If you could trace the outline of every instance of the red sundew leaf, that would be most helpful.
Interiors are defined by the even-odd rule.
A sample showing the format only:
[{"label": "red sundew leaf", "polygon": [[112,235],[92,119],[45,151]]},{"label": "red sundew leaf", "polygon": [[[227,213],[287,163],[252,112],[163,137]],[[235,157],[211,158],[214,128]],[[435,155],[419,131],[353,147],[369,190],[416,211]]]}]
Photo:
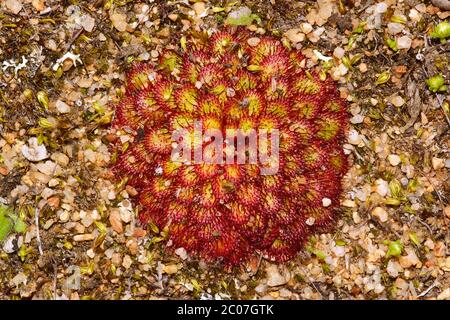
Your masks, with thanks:
[{"label": "red sundew leaf", "polygon": [[294,222],[279,229],[279,234],[277,238],[272,242],[270,246],[265,247],[262,251],[263,255],[268,259],[280,262],[286,261],[292,259],[300,249],[306,241],[305,234],[304,232],[308,229],[306,225],[299,220],[294,221]]},{"label": "red sundew leaf", "polygon": [[219,117],[223,116],[222,115],[222,107],[221,103],[217,97],[212,95],[206,95],[200,97],[198,110],[199,110],[198,114],[202,116],[209,115],[213,115]]},{"label": "red sundew leaf", "polygon": [[278,55],[278,54],[287,53],[286,49],[280,42],[275,39],[268,37],[269,38],[262,39],[257,46],[250,48],[250,64],[255,65],[259,65],[263,59],[269,56]]},{"label": "red sundew leaf", "polygon": [[172,137],[170,131],[164,128],[158,129],[153,129],[146,133],[145,134],[144,141],[147,151],[152,152],[164,154],[169,154],[172,149]]},{"label": "red sundew leaf", "polygon": [[197,81],[201,82],[202,85],[204,85],[209,88],[214,88],[215,84],[217,84],[223,77],[224,72],[225,74],[225,67],[222,65],[220,65],[217,63],[213,64],[210,64],[201,68],[201,69],[198,75],[198,79]]},{"label": "red sundew leaf", "polygon": [[278,54],[272,55],[266,57],[262,59],[259,65],[261,69],[262,77],[263,81],[271,82],[273,78],[274,79],[285,76],[288,72],[289,68],[292,68],[289,63],[289,57],[285,54]]},{"label": "red sundew leaf", "polygon": [[235,42],[235,37],[230,34],[226,32],[216,32],[210,39],[210,49],[212,53],[221,56],[225,54],[231,50],[229,49],[232,49]]},{"label": "red sundew leaf", "polygon": [[149,87],[152,81],[159,80],[160,76],[156,73],[154,69],[151,65],[144,63],[135,64],[127,75],[127,93],[130,94],[133,92],[139,91]]},{"label": "red sundew leaf", "polygon": [[178,112],[182,112],[193,113],[198,107],[198,90],[193,86],[189,86],[187,85],[177,90],[176,89],[175,96],[176,108]]}]

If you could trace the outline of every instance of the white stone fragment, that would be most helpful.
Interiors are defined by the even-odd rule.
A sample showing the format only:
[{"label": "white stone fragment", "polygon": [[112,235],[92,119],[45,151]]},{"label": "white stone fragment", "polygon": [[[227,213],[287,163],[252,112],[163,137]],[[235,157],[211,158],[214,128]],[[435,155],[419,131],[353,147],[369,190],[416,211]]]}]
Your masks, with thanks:
[{"label": "white stone fragment", "polygon": [[385,210],[381,207],[377,207],[373,209],[371,214],[375,217],[381,222],[386,222],[388,219],[388,214],[386,210]]},{"label": "white stone fragment", "polygon": [[33,137],[28,140],[28,145],[23,145],[21,149],[21,151],[23,155],[27,160],[35,162],[43,160],[49,157],[48,156],[48,155],[45,145],[41,144],[40,146],[38,143],[38,139],[35,137]]},{"label": "white stone fragment", "polygon": [[395,154],[391,154],[388,156],[388,160],[389,162],[392,166],[396,166],[401,163],[401,160],[399,156]]},{"label": "white stone fragment", "polygon": [[412,44],[412,39],[410,37],[406,36],[402,36],[397,39],[397,45],[398,49],[410,49],[410,48]]},{"label": "white stone fragment", "polygon": [[55,106],[58,112],[62,114],[69,113],[70,111],[70,107],[64,102],[60,100],[57,100],[55,104]]},{"label": "white stone fragment", "polygon": [[322,199],[322,203],[323,207],[328,207],[330,206],[332,202],[331,199],[325,197],[325,198]]}]

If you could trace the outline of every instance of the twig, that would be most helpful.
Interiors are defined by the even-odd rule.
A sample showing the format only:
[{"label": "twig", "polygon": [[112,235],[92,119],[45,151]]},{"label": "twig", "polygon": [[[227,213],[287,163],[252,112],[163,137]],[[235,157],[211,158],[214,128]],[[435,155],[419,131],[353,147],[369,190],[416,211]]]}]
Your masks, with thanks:
[{"label": "twig", "polygon": [[356,147],[355,146],[352,150],[355,155],[356,155],[358,159],[364,162],[364,158],[356,151]]},{"label": "twig", "polygon": [[304,268],[301,268],[305,275],[306,280],[308,281],[310,285],[314,288],[321,297],[322,300],[329,300],[325,298],[322,293],[316,286],[312,280],[311,281],[308,275],[305,271]]},{"label": "twig", "polygon": [[39,225],[39,210],[36,206],[35,213],[35,217],[36,233],[36,237],[38,245],[38,249],[41,256],[43,255],[42,245],[40,236]]},{"label": "twig", "polygon": [[259,260],[255,271],[250,274],[252,276],[256,275],[258,272],[262,262],[263,257],[262,253],[260,253]]},{"label": "twig", "polygon": [[428,224],[418,217],[415,217],[416,220],[421,224],[426,227],[429,232],[431,236],[433,236],[433,232],[431,228]]},{"label": "twig", "polygon": [[450,120],[446,112],[446,111],[443,106],[443,100],[442,100],[440,95],[437,93],[435,93],[437,99],[439,103],[439,105],[443,112],[447,122],[450,127]]},{"label": "twig", "polygon": [[356,12],[358,13],[356,14],[360,14],[364,11],[370,6],[371,6],[373,1],[371,0],[367,2],[365,6],[364,6]]},{"label": "twig", "polygon": [[419,170],[420,172],[424,177],[431,185],[436,192],[436,193],[438,197],[439,203],[440,201],[442,211],[444,212],[444,208],[446,204],[445,204],[444,200],[440,194],[440,191],[437,186],[433,183],[431,179],[429,179],[427,175],[421,170]]},{"label": "twig", "polygon": [[309,277],[307,277],[308,279],[308,281],[312,286],[319,294],[321,296],[322,300],[328,300],[328,298],[325,298],[322,294],[322,293],[316,286],[314,282],[309,279]]},{"label": "twig", "polygon": [[435,287],[436,287],[437,283],[437,281],[435,281],[431,286],[417,296],[418,297],[422,297],[426,295]]},{"label": "twig", "polygon": [[[444,210],[446,204],[442,198],[441,194],[440,196],[440,191],[431,180],[431,179],[427,178],[429,177],[423,173],[424,172],[420,170],[421,173],[427,180],[431,185],[436,192],[441,208],[444,223],[445,225],[446,218]],[[445,239],[447,243],[446,244],[447,252],[448,250],[449,241],[450,235],[450,228],[447,228],[446,236]]]},{"label": "twig", "polygon": [[94,9],[97,8],[103,4],[104,0],[96,0],[92,6]]},{"label": "twig", "polygon": [[57,265],[55,262],[53,265],[54,272],[53,283],[53,300],[57,300]]},{"label": "twig", "polygon": [[69,52],[73,44],[76,40],[82,33],[84,30],[83,28],[79,28],[74,34],[69,42],[67,43],[65,53]]}]

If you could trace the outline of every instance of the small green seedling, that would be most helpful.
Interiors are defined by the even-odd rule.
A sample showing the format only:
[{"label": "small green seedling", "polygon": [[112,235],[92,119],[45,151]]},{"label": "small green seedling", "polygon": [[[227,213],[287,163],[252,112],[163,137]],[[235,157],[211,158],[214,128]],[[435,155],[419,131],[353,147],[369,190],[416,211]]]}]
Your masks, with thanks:
[{"label": "small green seedling", "polygon": [[392,257],[396,257],[400,256],[403,250],[403,245],[400,240],[395,240],[397,241],[388,241],[388,250],[386,254],[386,256],[387,258]]},{"label": "small green seedling", "polygon": [[447,87],[444,83],[445,80],[444,79],[442,75],[443,74],[437,74],[432,77],[431,77],[426,80],[426,84],[428,85],[428,89],[433,92],[443,92],[447,91]]},{"label": "small green seedling", "polygon": [[443,21],[434,27],[433,31],[430,33],[430,37],[433,38],[439,39],[442,41],[440,42],[445,42],[446,37],[450,37],[450,23],[446,21]]},{"label": "small green seedling", "polygon": [[394,51],[395,52],[399,51],[398,50],[398,48],[397,41],[394,39],[388,39],[390,38],[386,39],[386,42],[390,49]]},{"label": "small green seedling", "polygon": [[23,220],[16,214],[14,212],[12,208],[0,204],[0,241],[2,241],[12,232],[22,233],[26,231],[27,226]]}]

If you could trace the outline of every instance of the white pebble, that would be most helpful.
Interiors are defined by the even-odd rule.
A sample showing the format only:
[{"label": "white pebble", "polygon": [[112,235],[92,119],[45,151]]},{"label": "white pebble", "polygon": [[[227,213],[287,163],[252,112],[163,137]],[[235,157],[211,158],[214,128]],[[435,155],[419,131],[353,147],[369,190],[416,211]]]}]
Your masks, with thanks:
[{"label": "white pebble", "polygon": [[388,219],[388,215],[387,211],[380,207],[377,207],[373,209],[371,214],[375,217],[379,219],[378,220],[382,222],[386,222]]},{"label": "white pebble", "polygon": [[183,247],[182,247],[175,249],[175,254],[177,254],[182,260],[186,260],[188,256],[187,252],[186,251]]},{"label": "white pebble", "polygon": [[23,155],[27,160],[32,161],[39,161],[47,158],[48,154],[45,145],[41,144],[39,145],[36,137],[33,137],[28,140],[28,145],[23,145],[21,150]]},{"label": "white pebble", "polygon": [[85,31],[90,32],[94,29],[95,25],[95,19],[90,16],[91,15],[86,14],[82,16],[81,15],[79,22],[79,24],[83,27]]},{"label": "white pebble", "polygon": [[93,238],[95,238],[93,234],[79,234],[74,236],[74,241],[80,242],[83,241],[91,241],[95,239]]},{"label": "white pebble", "polygon": [[358,114],[354,116],[350,119],[350,122],[353,124],[358,124],[363,122],[364,118],[362,115]]},{"label": "white pebble", "polygon": [[68,211],[64,210],[65,211],[60,211],[59,218],[60,221],[62,222],[66,222],[68,221],[70,217],[70,213]]},{"label": "white pebble", "polygon": [[285,33],[285,35],[291,42],[295,44],[301,42],[305,39],[305,35],[299,30],[301,29],[294,28],[289,30]]},{"label": "white pebble", "polygon": [[70,107],[64,102],[60,100],[57,100],[55,104],[55,106],[58,112],[62,114],[69,113],[70,111]]},{"label": "white pebble", "polygon": [[362,140],[359,134],[356,130],[350,130],[348,136],[348,142],[353,145],[358,145],[360,144]]},{"label": "white pebble", "polygon": [[384,197],[389,193],[389,189],[388,182],[382,179],[378,179],[375,181],[376,187],[376,191],[380,196]]},{"label": "white pebble", "polygon": [[323,198],[322,201],[323,208],[324,207],[328,207],[330,206],[332,202],[331,199],[327,198]]},{"label": "white pebble", "polygon": [[395,154],[390,154],[388,157],[388,159],[389,163],[393,166],[398,166],[396,165],[400,164],[401,160],[399,156]]},{"label": "white pebble", "polygon": [[402,24],[398,23],[389,23],[388,26],[388,32],[391,34],[396,34],[400,33],[403,29],[404,27]]},{"label": "white pebble", "polygon": [[256,37],[251,37],[253,38],[249,38],[247,41],[247,43],[251,46],[257,46],[260,42],[260,38]]},{"label": "white pebble", "polygon": [[406,36],[403,36],[397,39],[397,45],[398,49],[410,49],[412,43],[412,39],[410,37]]},{"label": "white pebble", "polygon": [[7,9],[13,13],[13,14],[17,14],[22,10],[23,6],[24,5],[20,2],[22,1],[12,0],[7,0],[5,3]]},{"label": "white pebble", "polygon": [[345,51],[344,49],[340,47],[336,47],[333,52],[333,54],[336,58],[340,59],[345,55]]},{"label": "white pebble", "polygon": [[381,3],[376,4],[375,9],[375,13],[384,13],[386,12],[388,7],[386,3],[384,2],[379,2]]},{"label": "white pebble", "polygon": [[400,107],[405,103],[404,99],[400,96],[394,96],[393,98],[392,96],[391,102],[394,106],[399,107]]},{"label": "white pebble", "polygon": [[345,254],[345,247],[343,246],[336,246],[332,248],[333,253],[338,257],[343,257]]},{"label": "white pebble", "polygon": [[433,157],[432,160],[432,165],[434,170],[437,170],[443,168],[445,165],[444,159],[435,157]]},{"label": "white pebble", "polygon": [[312,25],[306,22],[305,22],[300,25],[300,27],[301,31],[306,34],[310,33],[313,29]]},{"label": "white pebble", "polygon": [[90,258],[91,258],[91,259],[95,257],[95,253],[93,249],[90,249],[86,251],[86,255]]},{"label": "white pebble", "polygon": [[315,218],[311,217],[309,217],[305,222],[306,224],[310,226],[314,225],[315,221]]}]

